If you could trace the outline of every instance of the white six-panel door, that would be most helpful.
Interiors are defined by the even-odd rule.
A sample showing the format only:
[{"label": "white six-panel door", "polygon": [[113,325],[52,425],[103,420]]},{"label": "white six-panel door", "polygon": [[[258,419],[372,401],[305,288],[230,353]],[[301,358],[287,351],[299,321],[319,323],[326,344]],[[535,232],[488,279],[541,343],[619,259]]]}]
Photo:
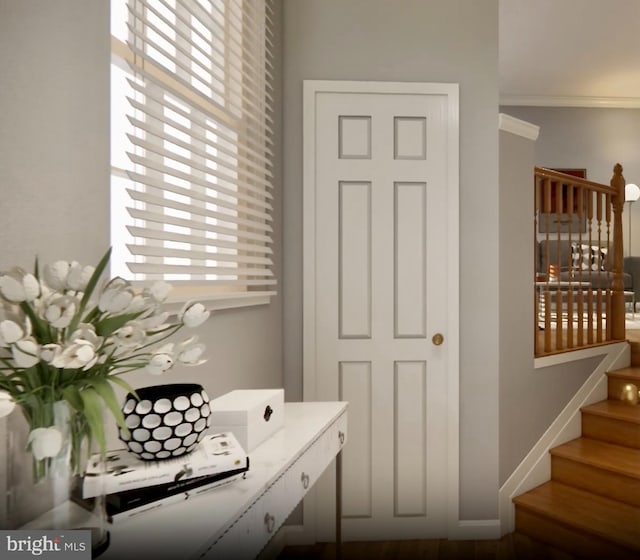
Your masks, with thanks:
[{"label": "white six-panel door", "polygon": [[312,152],[305,145],[305,319],[304,395],[306,400],[348,400],[349,440],[343,452],[342,523],[344,540],[363,540],[446,537],[453,492],[457,501],[457,358],[457,299],[457,246],[452,253],[451,226],[457,227],[457,213],[451,210],[452,201],[457,207],[457,173],[451,166],[453,156],[457,165],[457,121],[452,124],[452,102],[457,110],[457,89],[435,84],[379,84],[355,83],[305,82],[305,141],[313,144]]}]

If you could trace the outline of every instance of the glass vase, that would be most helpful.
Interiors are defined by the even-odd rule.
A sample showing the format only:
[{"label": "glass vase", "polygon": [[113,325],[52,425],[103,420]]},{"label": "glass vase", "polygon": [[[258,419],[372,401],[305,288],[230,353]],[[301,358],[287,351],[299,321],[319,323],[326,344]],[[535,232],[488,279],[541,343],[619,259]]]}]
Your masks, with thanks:
[{"label": "glass vase", "polygon": [[[7,512],[5,524],[7,529],[34,530],[89,530],[91,534],[92,557],[97,558],[109,545],[109,535],[104,494],[88,499],[82,499],[82,478],[88,457],[97,450],[89,446],[87,439],[82,437],[78,426],[86,420],[70,409],[65,400],[41,404],[51,409],[39,411],[38,416],[31,415],[31,424],[25,421],[24,416],[15,413],[10,416],[7,428],[8,437],[7,488]],[[29,435],[36,427],[56,427],[61,435],[60,451],[53,457],[37,458],[35,453],[29,450]]]}]

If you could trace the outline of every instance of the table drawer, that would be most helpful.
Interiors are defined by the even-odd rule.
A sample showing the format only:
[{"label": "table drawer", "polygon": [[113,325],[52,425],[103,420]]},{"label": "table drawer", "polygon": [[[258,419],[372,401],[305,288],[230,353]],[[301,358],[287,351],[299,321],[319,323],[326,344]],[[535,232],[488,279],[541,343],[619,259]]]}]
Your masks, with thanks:
[{"label": "table drawer", "polygon": [[217,541],[201,558],[211,560],[225,558],[236,560],[255,558],[269,541],[277,532],[297,505],[335,457],[346,441],[347,416],[345,412],[333,422],[281,476],[271,484],[267,489]]}]

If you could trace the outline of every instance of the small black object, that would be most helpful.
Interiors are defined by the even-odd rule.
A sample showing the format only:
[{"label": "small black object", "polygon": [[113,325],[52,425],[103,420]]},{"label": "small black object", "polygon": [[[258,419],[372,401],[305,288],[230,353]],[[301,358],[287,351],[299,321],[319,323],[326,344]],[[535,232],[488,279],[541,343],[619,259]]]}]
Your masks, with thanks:
[{"label": "small black object", "polygon": [[269,421],[272,414],[273,414],[273,410],[268,404],[265,409],[264,416],[265,421]]}]

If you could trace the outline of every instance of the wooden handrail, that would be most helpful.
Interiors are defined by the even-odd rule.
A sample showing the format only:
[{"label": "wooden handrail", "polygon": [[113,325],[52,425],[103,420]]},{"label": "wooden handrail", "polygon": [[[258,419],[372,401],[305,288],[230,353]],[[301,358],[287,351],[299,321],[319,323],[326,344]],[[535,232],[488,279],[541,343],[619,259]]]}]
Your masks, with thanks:
[{"label": "wooden handrail", "polygon": [[618,163],[614,167],[610,186],[542,167],[534,167],[535,200],[536,282],[534,299],[535,305],[535,355],[541,356],[625,339],[625,309],[623,271],[623,236],[622,214],[624,207],[625,180],[622,174],[622,166]]}]

